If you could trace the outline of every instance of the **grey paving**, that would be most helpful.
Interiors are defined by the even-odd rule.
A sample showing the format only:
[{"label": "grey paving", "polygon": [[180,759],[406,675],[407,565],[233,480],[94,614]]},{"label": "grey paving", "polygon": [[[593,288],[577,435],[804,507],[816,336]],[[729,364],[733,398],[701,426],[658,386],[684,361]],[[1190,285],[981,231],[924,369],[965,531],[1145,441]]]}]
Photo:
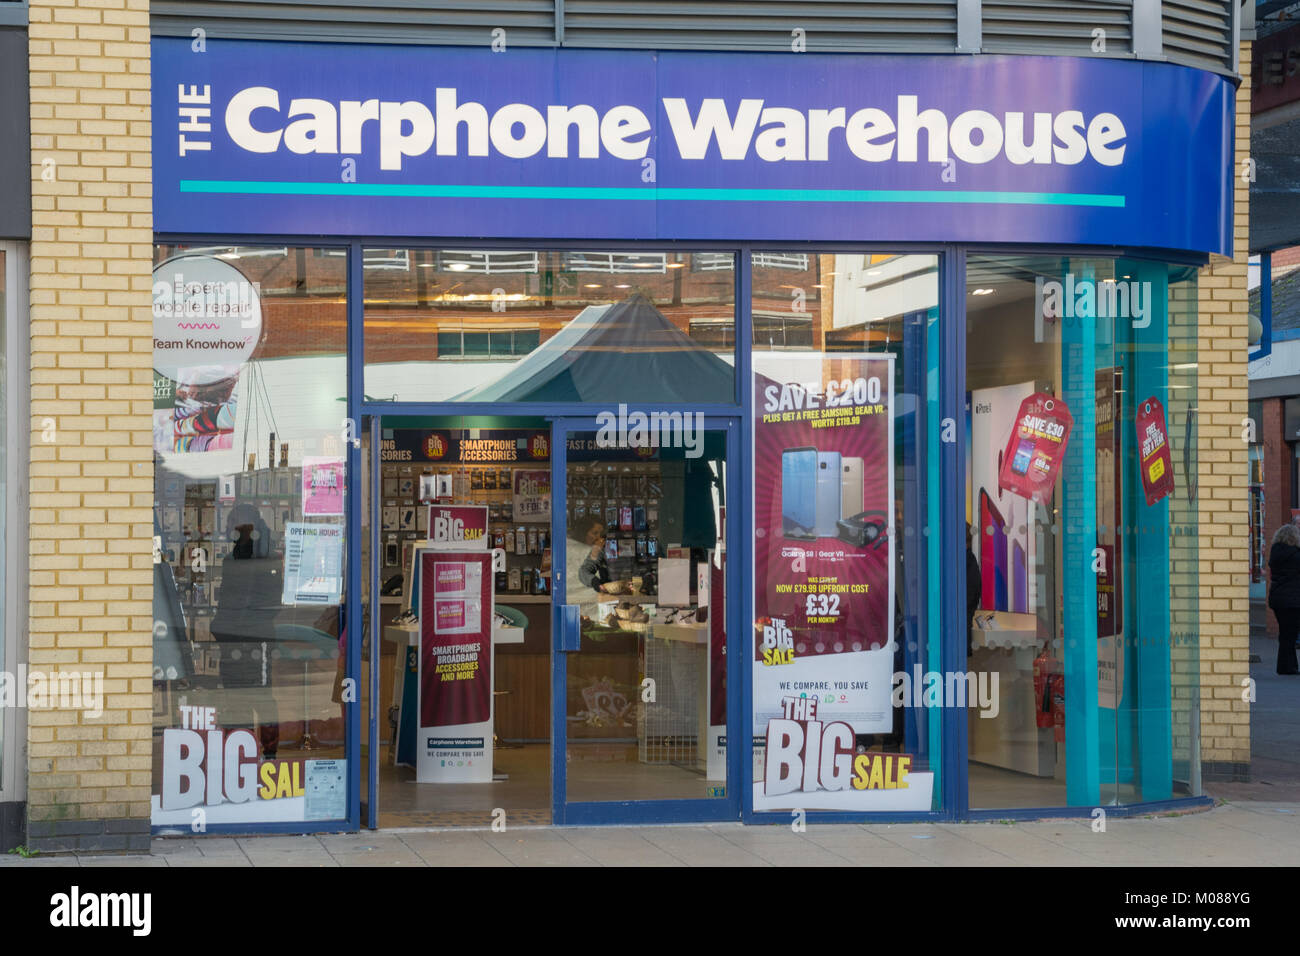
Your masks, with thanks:
[{"label": "grey paving", "polygon": [[150,855],[81,854],[36,857],[0,856],[0,867],[53,866],[289,866],[312,867],[538,866],[755,866],[1141,866],[1164,867],[1296,865],[1300,860],[1300,803],[1238,800],[1198,813],[1107,820],[1105,832],[1094,831],[1091,820],[1050,820],[1014,823],[809,825],[799,833],[790,826],[709,825],[585,828],[512,827],[501,833],[486,829],[364,831],[360,833],[305,836],[155,838]]}]

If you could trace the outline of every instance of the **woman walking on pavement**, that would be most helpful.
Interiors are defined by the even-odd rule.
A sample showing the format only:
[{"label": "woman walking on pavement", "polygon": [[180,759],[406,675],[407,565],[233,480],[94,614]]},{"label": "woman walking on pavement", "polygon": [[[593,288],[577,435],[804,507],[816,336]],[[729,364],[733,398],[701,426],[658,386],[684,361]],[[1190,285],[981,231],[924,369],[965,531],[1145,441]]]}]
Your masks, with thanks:
[{"label": "woman walking on pavement", "polygon": [[1268,606],[1273,609],[1279,627],[1277,669],[1278,675],[1297,675],[1300,671],[1297,659],[1296,642],[1300,629],[1300,531],[1294,524],[1286,524],[1279,528],[1273,538],[1269,559],[1269,581]]}]

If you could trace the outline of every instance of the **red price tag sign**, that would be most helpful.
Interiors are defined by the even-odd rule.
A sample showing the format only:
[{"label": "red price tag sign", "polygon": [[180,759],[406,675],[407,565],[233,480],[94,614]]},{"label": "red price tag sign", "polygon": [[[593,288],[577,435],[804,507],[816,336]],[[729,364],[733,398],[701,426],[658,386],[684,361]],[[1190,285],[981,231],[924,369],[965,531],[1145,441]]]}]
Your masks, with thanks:
[{"label": "red price tag sign", "polygon": [[1072,415],[1063,400],[1043,392],[1036,392],[1022,402],[1002,457],[998,480],[1000,488],[1043,505],[1049,505],[1053,488],[1060,471],[1073,423]]},{"label": "red price tag sign", "polygon": [[1156,397],[1150,397],[1137,406],[1136,425],[1141,475],[1147,506],[1153,505],[1174,491],[1175,483],[1165,415],[1162,403]]}]

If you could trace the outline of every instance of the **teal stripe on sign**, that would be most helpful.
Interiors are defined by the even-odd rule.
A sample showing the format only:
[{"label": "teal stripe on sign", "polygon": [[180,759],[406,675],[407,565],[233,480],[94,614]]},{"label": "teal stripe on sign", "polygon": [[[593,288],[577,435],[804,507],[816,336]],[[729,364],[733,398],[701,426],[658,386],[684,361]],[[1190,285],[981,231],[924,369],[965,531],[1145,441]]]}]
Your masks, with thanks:
[{"label": "teal stripe on sign", "polygon": [[509,199],[548,199],[646,201],[798,202],[865,203],[995,204],[1124,208],[1124,195],[1108,194],[966,190],[800,189],[720,188],[505,186],[437,184],[404,184],[197,180],[180,180],[181,193],[268,195],[298,195]]}]

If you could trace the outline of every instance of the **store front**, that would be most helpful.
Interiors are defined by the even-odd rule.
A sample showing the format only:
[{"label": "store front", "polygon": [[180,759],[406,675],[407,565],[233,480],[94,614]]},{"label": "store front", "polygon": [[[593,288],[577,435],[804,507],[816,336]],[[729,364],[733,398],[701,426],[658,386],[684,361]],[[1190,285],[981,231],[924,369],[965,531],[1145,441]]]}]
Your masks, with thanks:
[{"label": "store front", "polygon": [[187,41],[154,38],[155,830],[336,830],[372,826],[600,822],[957,819],[1199,802],[1196,446],[1197,264],[1229,248],[1232,85],[1220,76],[1166,64],[1042,57],[836,56],[446,49],[223,41],[196,55]]}]

